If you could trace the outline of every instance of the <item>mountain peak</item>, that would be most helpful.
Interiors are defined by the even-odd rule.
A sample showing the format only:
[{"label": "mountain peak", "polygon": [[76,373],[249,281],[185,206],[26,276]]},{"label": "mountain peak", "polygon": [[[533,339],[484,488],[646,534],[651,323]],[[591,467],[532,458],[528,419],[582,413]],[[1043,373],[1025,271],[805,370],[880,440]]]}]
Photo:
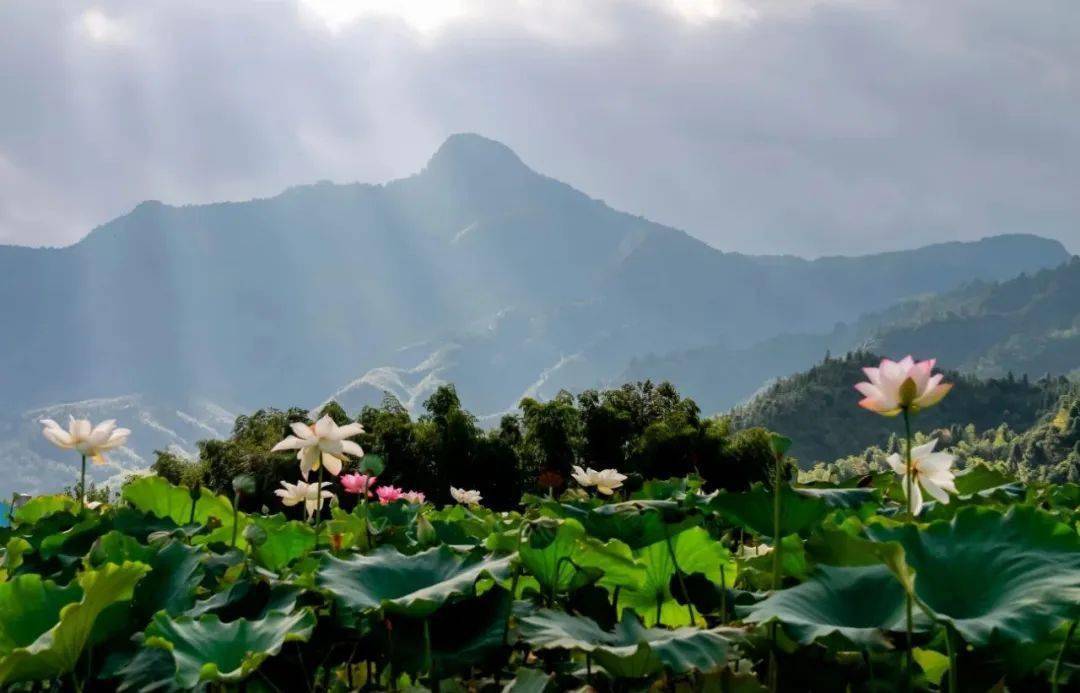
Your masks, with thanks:
[{"label": "mountain peak", "polygon": [[427,166],[428,171],[480,172],[487,171],[496,171],[502,174],[511,171],[529,170],[517,155],[504,144],[474,133],[458,133],[449,136],[430,159]]}]

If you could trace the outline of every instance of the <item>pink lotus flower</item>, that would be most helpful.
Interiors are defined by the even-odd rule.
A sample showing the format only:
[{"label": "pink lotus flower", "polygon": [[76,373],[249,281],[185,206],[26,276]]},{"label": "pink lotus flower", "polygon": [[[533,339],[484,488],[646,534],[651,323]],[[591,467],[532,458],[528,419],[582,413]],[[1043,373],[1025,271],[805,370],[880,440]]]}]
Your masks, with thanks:
[{"label": "pink lotus flower", "polygon": [[402,494],[401,498],[411,504],[423,504],[425,501],[425,495],[423,492],[415,491],[409,491]]},{"label": "pink lotus flower", "polygon": [[402,498],[403,492],[401,488],[392,486],[382,486],[374,490],[379,499],[380,504],[385,505],[398,500]]},{"label": "pink lotus flower", "polygon": [[858,404],[871,411],[887,416],[895,416],[905,409],[912,413],[937,403],[950,391],[952,384],[942,382],[943,374],[930,374],[936,362],[934,359],[917,362],[909,355],[898,362],[883,358],[878,368],[869,367],[863,369],[870,382],[856,383],[855,388],[865,397]]},{"label": "pink lotus flower", "polygon": [[368,497],[372,496],[371,491],[374,486],[377,479],[375,476],[371,476],[364,474],[355,473],[340,476],[340,481],[346,492],[353,494],[362,494]]}]

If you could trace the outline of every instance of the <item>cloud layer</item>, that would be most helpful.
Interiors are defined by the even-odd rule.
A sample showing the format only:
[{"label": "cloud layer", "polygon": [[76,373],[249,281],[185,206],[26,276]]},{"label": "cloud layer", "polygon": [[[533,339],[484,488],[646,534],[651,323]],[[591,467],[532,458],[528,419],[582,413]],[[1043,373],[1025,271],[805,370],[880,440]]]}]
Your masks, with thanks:
[{"label": "cloud layer", "polygon": [[809,255],[864,252],[1008,232],[1033,232],[1061,239],[1075,253],[1080,245],[1080,16],[1070,0],[1021,5],[1003,0],[760,2],[724,0],[549,1],[491,0],[237,2],[126,0],[83,3],[40,1],[0,5],[6,39],[0,69],[0,243],[62,246],[147,198],[179,204],[272,195],[290,185],[322,179],[377,182],[415,172],[450,132],[473,131],[506,142],[532,166],[624,209],[685,229],[722,249]]}]

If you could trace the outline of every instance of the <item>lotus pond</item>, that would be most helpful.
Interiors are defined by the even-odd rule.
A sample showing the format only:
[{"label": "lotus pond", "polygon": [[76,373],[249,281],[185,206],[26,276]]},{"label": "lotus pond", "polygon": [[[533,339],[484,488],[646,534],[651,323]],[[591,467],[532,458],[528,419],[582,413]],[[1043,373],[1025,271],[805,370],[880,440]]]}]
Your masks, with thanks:
[{"label": "lotus pond", "polygon": [[[901,519],[904,497],[895,474],[870,476],[846,485],[783,486],[778,496],[760,486],[743,493],[704,493],[694,478],[654,481],[608,500],[578,492],[525,499],[519,512],[497,513],[476,505],[443,507],[402,501],[328,508],[319,526],[279,514],[235,514],[230,498],[174,486],[154,475],[129,482],[117,503],[86,509],[67,496],[37,497],[17,509],[4,533],[0,601],[0,680],[7,689],[292,691],[390,689],[551,691],[589,687],[600,690],[901,690],[910,683],[915,690],[1040,690],[1076,688],[1080,646],[1072,635],[1080,610],[1080,486],[1026,487],[981,466],[955,476],[957,495],[947,504],[929,502],[913,524]],[[906,641],[905,607],[909,597],[914,606],[911,648]]]}]

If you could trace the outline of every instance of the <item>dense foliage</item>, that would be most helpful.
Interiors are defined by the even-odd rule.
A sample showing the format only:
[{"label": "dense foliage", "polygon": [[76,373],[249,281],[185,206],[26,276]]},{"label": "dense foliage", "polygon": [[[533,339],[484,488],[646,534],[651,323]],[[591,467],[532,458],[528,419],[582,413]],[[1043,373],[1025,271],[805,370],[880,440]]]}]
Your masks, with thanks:
[{"label": "dense foliage", "polygon": [[[934,436],[957,457],[960,468],[983,464],[1026,482],[1080,483],[1080,387],[1067,389],[1035,425],[1025,431],[1014,431],[1006,423],[980,432],[973,423],[965,426],[953,425],[918,436],[921,443]],[[840,480],[884,470],[886,456],[901,449],[901,440],[894,435],[881,445],[872,446],[860,453],[839,459],[832,463],[820,463],[803,475],[805,479]]]},{"label": "dense foliage", "polygon": [[296,515],[235,512],[231,499],[150,476],[129,482],[117,503],[84,510],[68,496],[38,497],[15,511],[12,527],[4,529],[0,590],[0,685],[19,691],[37,683],[84,690],[170,691],[203,688],[256,691],[395,689],[551,691],[591,686],[601,690],[641,690],[652,685],[681,690],[887,691],[903,687],[906,648],[902,616],[906,590],[917,603],[911,675],[918,690],[940,690],[959,680],[959,690],[1037,690],[1076,679],[1080,642],[1067,637],[1080,615],[1080,486],[1022,484],[979,465],[955,478],[958,494],[949,504],[931,503],[914,525],[896,519],[902,496],[895,475],[874,475],[865,487],[813,484],[781,487],[780,542],[775,541],[772,493],[763,487],[706,493],[695,476],[648,482],[629,495],[604,501],[575,488],[555,497],[526,496],[516,512],[403,502],[327,508],[317,529]]},{"label": "dense foliage", "polygon": [[[747,404],[732,411],[731,421],[736,428],[754,426],[784,432],[796,441],[791,452],[805,469],[817,462],[830,462],[883,442],[896,432],[895,422],[879,417],[867,417],[855,405],[860,396],[851,386],[863,377],[861,368],[875,364],[881,358],[864,351],[856,351],[837,358],[829,357],[808,371],[777,381]],[[1003,424],[1013,431],[1024,431],[1036,423],[1072,386],[1068,379],[1047,377],[1036,381],[1010,375],[984,380],[949,371],[946,377],[964,391],[964,397],[948,398],[921,417],[920,425],[927,430],[972,425],[979,431],[994,429]]]},{"label": "dense foliage", "polygon": [[[495,429],[485,430],[463,406],[452,386],[440,386],[424,403],[424,414],[415,420],[397,400],[388,395],[380,408],[366,407],[357,418],[367,432],[357,439],[369,455],[379,457],[386,465],[383,482],[426,492],[431,499],[446,503],[449,485],[478,489],[492,508],[515,508],[523,493],[566,489],[572,464],[617,468],[637,480],[698,473],[710,488],[741,489],[771,479],[772,460],[766,432],[756,428],[732,433],[725,419],[702,418],[694,401],[681,397],[672,385],[644,382],[604,391],[588,390],[575,397],[563,391],[546,403],[527,398],[520,403],[521,415],[506,415]],[[175,483],[198,484],[218,493],[229,493],[229,481],[239,473],[255,476],[260,494],[246,500],[245,510],[273,504],[279,480],[293,480],[295,473],[294,455],[267,451],[288,432],[288,423],[307,419],[307,412],[296,408],[285,411],[263,410],[238,419],[230,439],[201,441],[198,460],[191,462],[160,451],[153,470]],[[339,425],[351,420],[341,407],[332,403],[324,409]]]}]

